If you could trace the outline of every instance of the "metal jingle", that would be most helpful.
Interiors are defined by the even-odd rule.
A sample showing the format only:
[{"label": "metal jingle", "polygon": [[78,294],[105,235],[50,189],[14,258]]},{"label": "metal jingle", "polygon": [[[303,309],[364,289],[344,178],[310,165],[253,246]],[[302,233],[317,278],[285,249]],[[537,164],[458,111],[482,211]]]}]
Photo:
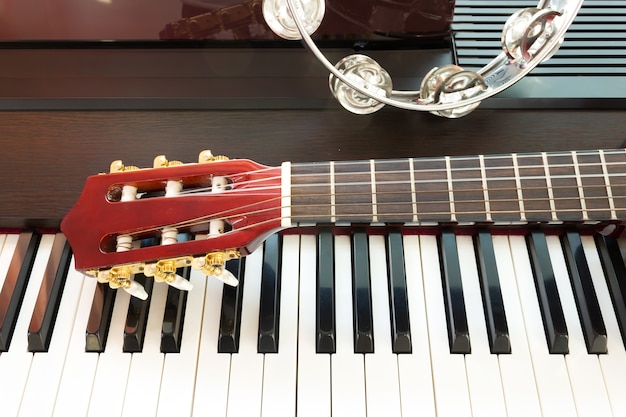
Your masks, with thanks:
[{"label": "metal jingle", "polygon": [[[370,92],[372,96],[388,97],[392,90],[392,81],[389,73],[385,70],[374,60],[368,56],[359,54],[355,54],[346,57],[339,61],[335,66],[341,73],[353,83],[359,87]],[[370,96],[363,94],[344,83],[344,82],[331,73],[329,77],[329,84],[330,90],[344,108],[356,114],[371,114],[381,109],[385,104]]]},{"label": "metal jingle", "polygon": [[431,113],[442,117],[451,118],[460,118],[470,113],[480,105],[480,102],[465,105],[461,105],[463,101],[480,95],[487,87],[485,82],[481,75],[475,72],[462,70],[464,69],[455,65],[448,65],[443,67],[431,70],[423,80],[420,92],[422,100],[429,102],[438,104],[459,103],[459,106],[446,110],[431,111]]},{"label": "metal jingle", "polygon": [[431,103],[436,101],[435,94],[442,84],[453,74],[463,71],[463,69],[456,65],[450,64],[440,67],[436,67],[429,71],[423,79],[420,88],[420,97],[423,102]]},{"label": "metal jingle", "polygon": [[[282,38],[289,40],[301,40],[302,36],[299,31],[289,8],[286,0],[263,0],[262,13],[267,24],[274,33]],[[322,22],[325,12],[325,0],[294,0],[297,15],[309,35],[315,32]]]},{"label": "metal jingle", "polygon": [[[556,31],[554,23],[554,19],[562,14],[554,9],[526,8],[514,13],[507,21],[502,32],[502,36],[501,41],[503,50],[511,59],[530,61],[537,52],[541,50]],[[560,41],[552,49],[544,61],[548,59],[557,51],[560,46]]]}]

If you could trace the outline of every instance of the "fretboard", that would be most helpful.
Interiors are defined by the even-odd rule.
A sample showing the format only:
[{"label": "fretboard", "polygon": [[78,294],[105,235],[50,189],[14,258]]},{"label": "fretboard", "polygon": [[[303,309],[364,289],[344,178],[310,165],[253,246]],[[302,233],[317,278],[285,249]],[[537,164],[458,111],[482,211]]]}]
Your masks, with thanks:
[{"label": "fretboard", "polygon": [[600,150],[544,153],[380,160],[302,164],[291,164],[291,220],[296,223],[410,223],[425,224],[454,222],[461,223],[572,222],[624,220],[626,205],[626,150]]}]

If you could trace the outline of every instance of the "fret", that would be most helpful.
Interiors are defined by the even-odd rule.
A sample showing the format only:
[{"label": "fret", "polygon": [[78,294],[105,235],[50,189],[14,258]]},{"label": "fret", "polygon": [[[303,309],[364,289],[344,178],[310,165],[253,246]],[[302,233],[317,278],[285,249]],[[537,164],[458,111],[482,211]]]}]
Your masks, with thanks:
[{"label": "fret", "polygon": [[379,221],[390,222],[406,222],[413,221],[416,213],[414,205],[415,199],[415,186],[414,173],[409,159],[403,160],[379,161],[375,161],[376,178],[376,185],[377,213]]},{"label": "fret", "polygon": [[513,153],[512,158],[514,167],[515,181],[515,186],[517,191],[517,195],[519,204],[520,218],[521,221],[527,221],[524,207],[523,193],[522,191],[520,175],[519,170],[519,166],[517,160],[517,155]]},{"label": "fret", "polygon": [[291,216],[294,223],[328,221],[331,217],[331,206],[330,173],[329,163],[317,163],[313,164],[292,164],[291,187]]},{"label": "fret", "polygon": [[601,163],[602,173],[606,190],[607,197],[609,205],[610,212],[610,216],[611,220],[617,220],[611,185],[606,163],[606,161],[603,150],[599,150],[599,155]]},{"label": "fret", "polygon": [[589,220],[584,193],[581,174],[580,172],[580,168],[577,155],[575,151],[572,151],[572,160],[574,164],[574,169],[576,177],[576,180],[580,202],[582,217],[583,220]]},{"label": "fret", "polygon": [[554,195],[551,177],[550,174],[550,168],[547,159],[547,154],[544,152],[542,152],[541,155],[543,163],[544,172],[549,202],[551,215],[553,221],[557,221],[558,217],[556,214],[556,209],[554,199]]},{"label": "fret", "polygon": [[450,210],[450,221],[455,222],[457,221],[455,208],[454,193],[452,182],[452,175],[451,170],[450,157],[446,155],[445,160],[446,168],[446,172],[448,187],[449,200]]},{"label": "fret", "polygon": [[615,219],[615,210],[610,192],[610,182],[607,182],[608,178],[606,171],[606,165],[603,161],[603,156],[601,152],[594,151],[592,152],[576,152],[577,163],[584,196],[584,205],[589,220],[602,220]]},{"label": "fret", "polygon": [[491,223],[492,219],[490,205],[489,194],[486,175],[486,171],[484,159],[484,155],[479,155],[480,168],[481,176],[481,181],[483,190],[484,204],[486,216],[486,221]]},{"label": "fret", "polygon": [[412,162],[415,175],[416,199],[417,216],[419,217],[421,223],[427,223],[446,222],[450,220],[450,214],[449,193],[445,160],[442,158],[428,158],[426,159],[414,159]]},{"label": "fret", "polygon": [[372,215],[372,222],[378,222],[377,194],[376,191],[376,175],[375,164],[374,160],[370,160],[370,167],[371,177],[370,181],[371,183]]},{"label": "fret", "polygon": [[372,203],[371,165],[370,161],[360,161],[356,162],[349,162],[335,163],[335,207],[336,217],[338,222],[345,222],[368,223],[372,221]]},{"label": "fret", "polygon": [[564,221],[578,221],[582,220],[582,207],[577,184],[575,168],[573,163],[572,154],[568,152],[560,154],[542,154],[546,165],[546,181],[549,187],[548,191],[551,199],[552,219]]},{"label": "fret", "polygon": [[471,158],[463,158],[452,157],[447,162],[450,167],[451,182],[449,180],[449,186],[453,192],[454,214],[456,220],[462,223],[486,221],[484,190],[480,159],[475,157]]},{"label": "fret", "polygon": [[488,188],[490,213],[492,221],[504,223],[517,222],[524,219],[521,213],[523,213],[523,202],[521,192],[521,185],[515,157],[514,156],[487,156],[483,157],[486,174],[486,183]]},{"label": "fret", "polygon": [[604,152],[605,164],[610,181],[612,199],[616,213],[618,218],[624,219],[623,211],[626,207],[626,170],[624,165],[626,162],[626,150],[609,150]]},{"label": "fret", "polygon": [[524,208],[524,212],[528,221],[550,221],[552,212],[550,201],[550,197],[548,193],[548,186],[545,174],[544,162],[541,155],[535,154],[530,155],[522,154],[518,154],[517,158],[520,181],[520,185],[523,193]]}]

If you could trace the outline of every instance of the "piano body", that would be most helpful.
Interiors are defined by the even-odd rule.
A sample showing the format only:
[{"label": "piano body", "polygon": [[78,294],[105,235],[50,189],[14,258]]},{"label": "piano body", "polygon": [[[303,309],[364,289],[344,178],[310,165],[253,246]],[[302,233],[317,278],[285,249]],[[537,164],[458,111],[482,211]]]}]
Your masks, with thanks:
[{"label": "piano body", "polygon": [[[5,157],[0,167],[0,402],[3,416],[64,415],[315,415],[429,415],[626,416],[622,388],[626,365],[626,271],[622,257],[626,242],[563,223],[545,229],[464,227],[450,223],[429,227],[319,225],[286,230],[271,236],[263,246],[243,260],[229,262],[227,267],[241,282],[233,288],[192,271],[180,271],[195,287],[187,294],[146,278],[146,303],[77,274],[59,222],[78,198],[86,177],[105,170],[117,158],[138,166],[150,166],[155,155],[193,162],[201,149],[275,166],[283,163],[502,154],[622,148],[626,128],[624,92],[626,60],[622,29],[625,1],[587,0],[559,53],[530,76],[463,119],[446,120],[427,114],[388,109],[369,116],[355,116],[341,109],[326,90],[327,75],[304,49],[269,44],[208,48],[203,44],[132,42],[104,46],[99,42],[6,42],[0,50],[0,145]],[[501,24],[513,10],[533,5],[520,1],[457,1],[453,37],[442,43],[427,41],[418,48],[390,49],[375,42],[363,47],[392,72],[399,88],[413,88],[431,67],[452,62],[470,68],[495,55]],[[349,42],[324,49],[338,60],[354,47]]]}]

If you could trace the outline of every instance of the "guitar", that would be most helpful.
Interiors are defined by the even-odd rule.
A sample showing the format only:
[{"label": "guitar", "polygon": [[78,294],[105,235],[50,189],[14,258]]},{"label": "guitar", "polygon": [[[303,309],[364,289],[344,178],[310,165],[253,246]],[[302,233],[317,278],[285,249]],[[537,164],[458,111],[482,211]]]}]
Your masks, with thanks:
[{"label": "guitar", "polygon": [[[90,176],[77,202],[60,225],[74,251],[76,268],[110,285],[133,291],[132,275],[140,272],[184,289],[186,284],[174,273],[178,267],[192,266],[235,285],[224,269],[225,261],[252,253],[270,234],[285,228],[314,224],[411,225],[426,228],[445,224],[498,227],[525,226],[571,223],[592,226],[610,232],[621,226],[626,206],[626,150],[594,150],[545,153],[362,161],[283,164],[277,167],[265,166],[249,160],[230,160],[202,151],[198,163],[184,164],[157,156],[153,168],[140,169],[113,162],[110,173]],[[193,239],[180,239],[184,235],[197,237]]]}]

